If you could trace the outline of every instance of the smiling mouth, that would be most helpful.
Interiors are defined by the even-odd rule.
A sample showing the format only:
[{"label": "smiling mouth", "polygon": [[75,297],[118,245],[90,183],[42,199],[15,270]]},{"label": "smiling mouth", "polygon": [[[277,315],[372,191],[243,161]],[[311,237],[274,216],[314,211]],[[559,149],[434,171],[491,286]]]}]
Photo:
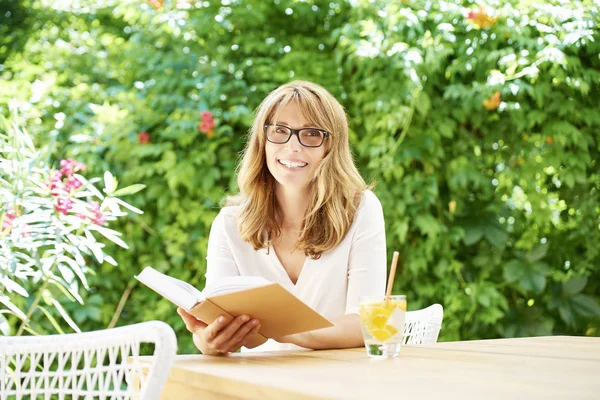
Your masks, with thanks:
[{"label": "smiling mouth", "polygon": [[296,161],[292,161],[278,160],[278,163],[290,169],[300,169],[308,165],[307,163],[303,162]]}]

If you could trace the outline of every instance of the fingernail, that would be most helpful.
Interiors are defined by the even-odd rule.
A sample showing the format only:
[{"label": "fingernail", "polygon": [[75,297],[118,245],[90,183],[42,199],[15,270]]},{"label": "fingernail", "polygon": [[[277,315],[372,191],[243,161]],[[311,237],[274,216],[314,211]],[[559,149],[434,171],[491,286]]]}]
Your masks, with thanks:
[{"label": "fingernail", "polygon": [[244,315],[241,317],[242,321],[243,322],[247,322],[249,319],[249,317],[245,315]]},{"label": "fingernail", "polygon": [[220,318],[219,316],[218,322],[221,323],[225,322],[225,317],[221,316]]},{"label": "fingernail", "polygon": [[257,326],[259,325],[259,321],[258,320],[254,320],[251,322],[253,326]]}]

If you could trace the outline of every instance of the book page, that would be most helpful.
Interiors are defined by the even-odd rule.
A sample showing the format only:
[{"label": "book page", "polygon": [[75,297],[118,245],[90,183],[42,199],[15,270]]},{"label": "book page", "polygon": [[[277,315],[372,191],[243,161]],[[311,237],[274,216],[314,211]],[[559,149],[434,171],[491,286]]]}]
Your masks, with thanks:
[{"label": "book page", "polygon": [[175,304],[186,310],[193,308],[203,297],[197,289],[188,283],[159,272],[148,266],[138,275],[135,278]]},{"label": "book page", "polygon": [[222,277],[204,288],[201,293],[201,301],[208,297],[231,293],[243,290],[250,289],[270,284],[271,282],[260,276],[230,276],[226,277]]}]

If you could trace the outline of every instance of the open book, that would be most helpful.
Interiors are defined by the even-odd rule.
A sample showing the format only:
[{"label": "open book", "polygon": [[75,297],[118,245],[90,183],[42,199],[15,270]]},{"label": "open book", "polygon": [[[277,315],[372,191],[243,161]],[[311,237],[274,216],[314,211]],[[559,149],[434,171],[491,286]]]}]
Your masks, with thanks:
[{"label": "open book", "polygon": [[230,320],[240,315],[245,314],[260,320],[261,326],[260,330],[250,338],[249,346],[254,347],[263,343],[269,338],[273,338],[333,326],[333,324],[297,298],[278,283],[272,283],[261,277],[251,276],[235,276],[222,278],[200,291],[188,283],[161,273],[151,267],[147,267],[135,278],[208,325],[221,315]]}]

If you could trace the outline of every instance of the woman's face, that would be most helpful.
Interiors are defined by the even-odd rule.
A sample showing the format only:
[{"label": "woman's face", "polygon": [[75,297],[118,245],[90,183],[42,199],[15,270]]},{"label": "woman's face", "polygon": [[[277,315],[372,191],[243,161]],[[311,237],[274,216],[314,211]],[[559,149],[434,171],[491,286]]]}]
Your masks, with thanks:
[{"label": "woman's face", "polygon": [[[314,174],[319,162],[325,156],[326,148],[326,139],[320,147],[312,148],[306,147],[300,144],[297,135],[293,135],[287,143],[278,144],[267,141],[265,147],[266,152],[267,166],[271,174],[275,179],[278,185],[288,188],[293,188],[301,190],[307,188],[314,176]],[[322,128],[317,126],[313,126],[302,118],[294,104],[288,104],[280,109],[277,116],[278,121],[267,121],[272,124],[284,125],[293,129],[299,129],[307,127],[318,128]]]}]

